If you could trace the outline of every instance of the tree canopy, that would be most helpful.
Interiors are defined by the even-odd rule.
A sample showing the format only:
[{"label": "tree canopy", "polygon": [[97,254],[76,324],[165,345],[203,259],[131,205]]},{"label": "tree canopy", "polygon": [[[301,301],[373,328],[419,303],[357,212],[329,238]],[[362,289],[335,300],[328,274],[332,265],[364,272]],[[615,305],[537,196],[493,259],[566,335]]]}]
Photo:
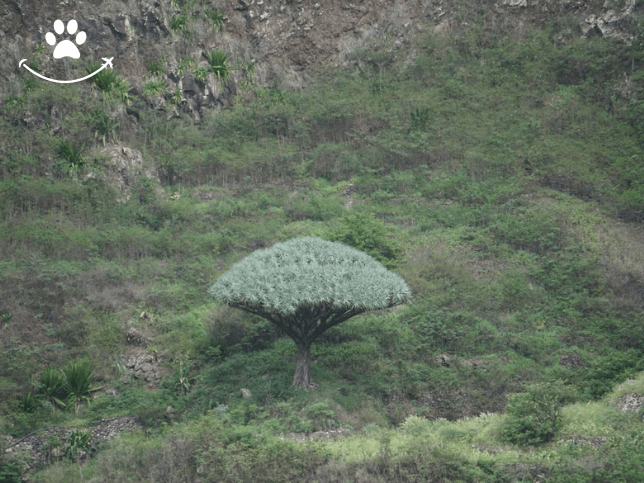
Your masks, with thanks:
[{"label": "tree canopy", "polygon": [[298,359],[294,385],[310,389],[309,349],[312,342],[327,329],[365,311],[388,308],[408,302],[412,291],[400,276],[387,270],[382,264],[367,254],[338,242],[329,242],[317,237],[303,237],[276,244],[272,247],[258,250],[237,263],[208,290],[211,295],[229,305],[266,318],[292,338],[298,347]]}]

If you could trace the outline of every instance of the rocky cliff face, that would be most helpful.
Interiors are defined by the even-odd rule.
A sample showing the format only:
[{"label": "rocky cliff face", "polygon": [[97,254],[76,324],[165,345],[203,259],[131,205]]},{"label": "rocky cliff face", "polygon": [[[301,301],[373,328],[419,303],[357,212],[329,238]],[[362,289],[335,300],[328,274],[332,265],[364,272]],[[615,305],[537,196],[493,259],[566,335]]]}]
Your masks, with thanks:
[{"label": "rocky cliff face", "polygon": [[[30,75],[18,63],[39,49],[37,57],[41,70],[52,78],[69,80],[74,61],[83,66],[90,61],[113,56],[114,70],[126,78],[135,89],[141,88],[150,62],[162,59],[166,65],[167,100],[179,89],[185,101],[179,106],[198,120],[203,109],[227,105],[238,90],[239,72],[233,73],[233,81],[224,87],[211,77],[206,83],[195,82],[192,76],[177,72],[181,58],[192,56],[197,66],[208,65],[204,53],[217,49],[230,53],[235,64],[253,62],[255,66],[254,82],[260,86],[278,86],[282,88],[300,88],[306,85],[307,71],[322,63],[341,64],[350,52],[375,37],[393,36],[400,43],[406,42],[416,31],[428,28],[452,29],[467,21],[456,13],[488,10],[503,23],[541,22],[564,12],[574,13],[586,35],[619,36],[628,40],[635,0],[509,0],[464,2],[460,0],[271,0],[150,0],[74,1],[1,0],[0,5],[0,96],[21,91],[19,75]],[[80,60],[53,59],[54,48],[45,41],[46,34],[54,31],[54,22],[58,19],[66,23],[73,18],[78,22],[78,31],[86,33],[86,41],[78,45]],[[218,9],[223,15],[223,31],[217,32],[207,14]],[[77,39],[66,31],[55,40],[68,39],[78,44]],[[185,17],[185,26],[179,29],[181,15]]]}]

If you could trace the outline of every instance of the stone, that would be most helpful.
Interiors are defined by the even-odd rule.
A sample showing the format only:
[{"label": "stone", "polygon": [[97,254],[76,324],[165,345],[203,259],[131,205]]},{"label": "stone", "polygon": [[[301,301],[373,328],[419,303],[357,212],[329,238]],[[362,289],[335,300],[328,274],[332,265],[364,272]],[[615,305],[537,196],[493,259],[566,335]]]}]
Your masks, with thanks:
[{"label": "stone", "polygon": [[618,401],[616,405],[620,410],[625,411],[639,411],[644,405],[644,395],[634,394],[629,394],[621,397]]},{"label": "stone", "polygon": [[126,335],[126,339],[128,344],[135,345],[145,345],[150,342],[146,336],[143,333],[136,329],[130,326]]},{"label": "stone", "polygon": [[156,180],[157,186],[156,193],[159,195],[164,192],[160,185],[160,180],[155,168],[144,168],[143,157],[141,151],[118,144],[109,144],[100,151],[108,157],[108,168],[104,180],[122,195],[116,200],[122,202],[129,200],[131,193],[131,189],[135,182],[137,176],[141,174],[150,179]]},{"label": "stone", "polygon": [[241,396],[244,398],[250,398],[252,395],[250,391],[248,389],[242,388],[240,392],[241,392]]}]

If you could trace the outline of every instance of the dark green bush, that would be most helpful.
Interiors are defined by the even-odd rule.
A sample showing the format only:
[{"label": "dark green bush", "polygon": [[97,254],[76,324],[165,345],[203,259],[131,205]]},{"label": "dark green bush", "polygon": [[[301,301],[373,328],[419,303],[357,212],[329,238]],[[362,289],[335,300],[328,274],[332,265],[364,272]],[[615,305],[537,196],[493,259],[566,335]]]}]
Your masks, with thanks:
[{"label": "dark green bush", "polygon": [[22,480],[22,473],[23,463],[17,459],[4,457],[4,448],[0,447],[3,451],[0,455],[0,483],[20,483]]},{"label": "dark green bush", "polygon": [[561,409],[565,391],[562,383],[558,381],[554,383],[543,383],[530,386],[525,393],[515,394],[508,397],[508,403],[506,407],[507,418],[501,429],[502,434],[501,442],[523,445],[539,445],[550,441],[555,437],[561,426]]},{"label": "dark green bush", "polygon": [[294,198],[285,209],[285,211],[293,221],[308,219],[316,221],[326,221],[340,215],[344,210],[341,200],[337,196],[327,197],[320,195],[315,195],[311,197],[299,196]]},{"label": "dark green bush", "polygon": [[590,368],[584,382],[584,388],[586,392],[591,398],[596,399],[600,398],[605,394],[611,391],[614,385],[622,382],[628,378],[634,377],[637,372],[644,370],[644,359],[639,351],[630,348],[628,351],[622,352],[615,351],[606,356],[600,358],[593,363]]},{"label": "dark green bush", "polygon": [[386,268],[394,268],[402,256],[400,244],[390,238],[385,227],[382,222],[376,219],[374,213],[347,213],[341,218],[340,223],[334,230],[327,239],[331,241],[337,241],[362,251],[370,255],[383,264]]}]

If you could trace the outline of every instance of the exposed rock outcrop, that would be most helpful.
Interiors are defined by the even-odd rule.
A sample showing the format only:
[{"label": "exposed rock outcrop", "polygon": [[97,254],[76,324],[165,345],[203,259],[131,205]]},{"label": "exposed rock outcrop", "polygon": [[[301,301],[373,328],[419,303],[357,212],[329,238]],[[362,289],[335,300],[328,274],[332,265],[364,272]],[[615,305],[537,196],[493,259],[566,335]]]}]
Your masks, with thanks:
[{"label": "exposed rock outcrop", "polygon": [[121,382],[128,383],[134,378],[143,380],[147,383],[149,388],[156,388],[160,382],[161,378],[167,373],[167,369],[160,364],[165,358],[157,354],[148,352],[139,347],[134,347],[122,357],[123,365],[128,369],[128,373],[121,377]]},{"label": "exposed rock outcrop", "polygon": [[142,153],[138,150],[117,144],[109,144],[100,151],[108,157],[108,168],[106,171],[106,182],[122,195],[117,200],[121,202],[129,200],[133,186],[138,175],[142,174],[149,179],[153,180],[157,186],[156,192],[159,196],[164,193],[163,189],[159,186],[160,180],[157,172],[154,168],[146,167],[145,168]]},{"label": "exposed rock outcrop", "polygon": [[[282,88],[302,88],[306,83],[306,72],[321,62],[343,63],[353,51],[373,38],[390,37],[395,46],[407,42],[415,32],[438,24],[448,29],[459,24],[455,19],[460,7],[446,0],[355,0],[351,2],[332,0],[326,2],[275,0],[256,1],[239,0],[221,5],[224,21],[223,33],[216,32],[203,7],[197,7],[188,14],[191,20],[189,28],[179,31],[171,29],[180,13],[170,2],[122,0],[115,3],[67,2],[51,5],[33,0],[3,2],[0,6],[0,97],[19,88],[19,62],[33,53],[41,43],[45,49],[37,56],[41,69],[53,78],[65,79],[71,67],[66,59],[52,59],[53,47],[44,42],[45,34],[51,30],[55,19],[77,19],[79,31],[87,33],[87,40],[79,47],[81,59],[113,58],[114,69],[141,93],[150,62],[165,58],[167,91],[148,101],[173,116],[178,109],[191,114],[196,121],[202,119],[202,109],[229,105],[244,75],[242,70],[232,72],[232,81],[224,85],[211,74],[205,82],[197,81],[191,73],[179,72],[179,61],[189,55],[196,61],[195,68],[208,65],[205,54],[216,48],[232,54],[232,61],[238,65],[254,62],[254,82],[260,86],[277,85]],[[577,14],[586,35],[598,34],[629,39],[634,0],[619,0],[611,3],[600,0],[500,0],[488,7],[499,18],[512,16],[518,24],[532,21],[541,22],[567,11]],[[172,107],[166,108],[165,104],[178,90],[182,93]]]},{"label": "exposed rock outcrop", "polygon": [[630,394],[621,397],[617,402],[616,406],[623,411],[638,411],[644,407],[644,395],[634,394]]}]

